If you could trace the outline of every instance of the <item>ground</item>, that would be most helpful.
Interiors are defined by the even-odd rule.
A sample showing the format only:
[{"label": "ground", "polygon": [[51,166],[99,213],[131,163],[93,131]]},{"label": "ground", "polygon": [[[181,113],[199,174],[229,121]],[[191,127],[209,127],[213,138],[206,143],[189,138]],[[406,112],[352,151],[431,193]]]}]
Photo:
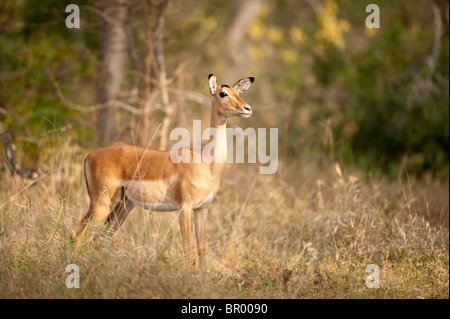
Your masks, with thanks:
[{"label": "ground", "polygon": [[[135,208],[111,241],[99,240],[87,243],[76,251],[67,240],[69,229],[84,213],[89,203],[83,178],[83,150],[67,146],[64,151],[50,158],[45,172],[37,182],[2,172],[0,178],[0,298],[449,298],[448,182],[428,176],[409,177],[405,170],[396,181],[380,175],[370,177],[354,168],[343,168],[338,163],[319,164],[309,157],[281,164],[277,175],[259,175],[256,164],[230,164],[225,168],[220,190],[209,210],[207,270],[202,274],[192,274],[185,270],[180,235],[176,213],[157,213]],[[80,289],[66,288],[66,266],[76,264],[80,271]],[[370,264],[379,269],[379,288],[369,288],[373,273],[365,271]]]}]

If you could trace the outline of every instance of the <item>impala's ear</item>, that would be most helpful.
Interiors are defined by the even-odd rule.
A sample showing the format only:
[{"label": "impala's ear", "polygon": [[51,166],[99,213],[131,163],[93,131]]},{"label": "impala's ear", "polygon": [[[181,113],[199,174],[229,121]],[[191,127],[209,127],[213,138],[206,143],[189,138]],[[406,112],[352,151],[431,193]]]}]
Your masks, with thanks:
[{"label": "impala's ear", "polygon": [[211,74],[210,74],[208,78],[209,83],[210,93],[212,95],[214,95],[217,89],[217,79],[215,75]]},{"label": "impala's ear", "polygon": [[235,84],[233,86],[234,89],[238,90],[239,93],[242,93],[248,89],[254,81],[254,77],[248,77],[240,80]]}]

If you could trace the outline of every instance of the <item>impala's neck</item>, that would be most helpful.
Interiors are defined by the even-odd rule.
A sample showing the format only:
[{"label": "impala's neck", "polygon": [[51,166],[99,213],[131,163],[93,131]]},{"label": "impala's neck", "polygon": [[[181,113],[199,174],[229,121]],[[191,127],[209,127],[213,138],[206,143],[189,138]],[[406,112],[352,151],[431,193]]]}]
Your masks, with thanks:
[{"label": "impala's neck", "polygon": [[211,117],[210,126],[214,131],[211,136],[210,141],[214,146],[211,153],[213,156],[214,162],[213,166],[221,171],[225,163],[227,155],[227,142],[226,129],[227,119],[218,113],[218,107],[217,102],[214,98],[212,102],[211,113]]}]

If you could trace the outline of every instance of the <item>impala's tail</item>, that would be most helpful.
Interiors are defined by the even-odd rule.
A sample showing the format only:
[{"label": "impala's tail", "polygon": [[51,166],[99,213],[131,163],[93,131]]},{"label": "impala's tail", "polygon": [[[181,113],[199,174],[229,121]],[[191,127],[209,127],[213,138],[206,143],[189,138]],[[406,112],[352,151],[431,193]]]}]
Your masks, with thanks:
[{"label": "impala's tail", "polygon": [[89,191],[89,187],[87,177],[86,169],[87,167],[86,168],[87,162],[86,164],[87,160],[87,157],[85,157],[84,162],[84,174],[86,186],[88,193]]},{"label": "impala's tail", "polygon": [[[81,244],[80,238],[80,234],[84,232],[86,216],[80,220],[71,230],[71,241],[75,242],[76,247],[77,247]],[[84,160],[84,174],[86,186],[89,194],[89,187],[87,175],[87,156]]]}]

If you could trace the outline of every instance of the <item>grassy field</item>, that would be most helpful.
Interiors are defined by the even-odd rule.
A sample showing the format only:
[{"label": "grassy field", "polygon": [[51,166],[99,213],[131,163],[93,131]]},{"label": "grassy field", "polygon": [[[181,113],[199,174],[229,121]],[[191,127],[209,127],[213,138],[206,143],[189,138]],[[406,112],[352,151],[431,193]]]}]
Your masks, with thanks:
[{"label": "grassy field", "polygon": [[[427,176],[409,179],[405,171],[399,180],[393,181],[381,176],[368,178],[356,170],[345,169],[336,164],[320,165],[309,157],[282,164],[278,175],[259,175],[256,164],[230,164],[224,171],[220,192],[209,210],[207,271],[201,275],[193,275],[185,271],[178,222],[176,213],[154,213],[135,208],[111,242],[98,240],[75,251],[67,244],[68,230],[87,209],[88,201],[81,164],[86,151],[67,144],[58,153],[48,157],[43,175],[36,183],[11,174],[7,171],[0,173],[0,298],[449,298],[449,181],[440,181]],[[71,263],[80,267],[80,289],[67,289],[65,268]],[[366,288],[366,268],[369,264],[378,264],[380,271],[380,288]]]}]

